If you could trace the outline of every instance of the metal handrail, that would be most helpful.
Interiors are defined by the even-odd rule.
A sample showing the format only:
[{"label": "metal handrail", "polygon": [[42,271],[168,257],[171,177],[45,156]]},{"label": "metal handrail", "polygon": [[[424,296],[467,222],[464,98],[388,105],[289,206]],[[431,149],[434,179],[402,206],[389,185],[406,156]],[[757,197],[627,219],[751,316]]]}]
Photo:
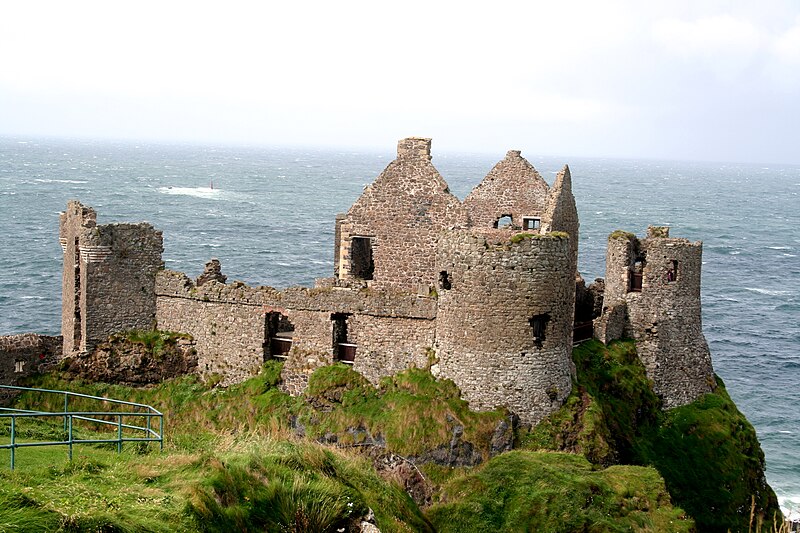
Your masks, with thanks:
[{"label": "metal handrail", "polygon": [[[41,411],[0,407],[0,418],[10,418],[11,422],[10,433],[11,443],[0,445],[0,449],[10,449],[10,468],[15,469],[15,449],[23,447],[62,445],[68,446],[68,457],[72,460],[74,444],[103,443],[116,443],[118,454],[122,451],[123,442],[158,442],[161,450],[163,450],[163,434],[164,426],[163,413],[148,405],[109,398],[64,391],[23,387],[8,385],[0,385],[0,389],[8,389],[29,392],[37,392],[64,395],[64,412]],[[39,418],[40,417],[64,417],[64,430],[67,434],[67,440],[41,442],[16,442],[17,419]],[[74,439],[73,426],[75,420],[84,421],[113,426],[116,430],[116,438],[102,439]],[[133,408],[146,410],[145,412],[129,411],[69,411],[69,397],[90,399]],[[147,425],[135,425],[135,420],[123,424],[123,417],[144,418]],[[123,436],[123,429],[143,432],[144,437]],[[158,418],[158,430],[153,429],[152,418]],[[107,420],[99,417],[109,417],[117,420]]]}]

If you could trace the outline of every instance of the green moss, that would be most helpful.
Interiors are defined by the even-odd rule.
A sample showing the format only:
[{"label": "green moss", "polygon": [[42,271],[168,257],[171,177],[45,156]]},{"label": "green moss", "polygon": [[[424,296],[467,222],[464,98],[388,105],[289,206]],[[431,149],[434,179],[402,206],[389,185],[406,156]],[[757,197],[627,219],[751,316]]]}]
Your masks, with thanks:
[{"label": "green moss", "polygon": [[635,234],[621,230],[614,230],[609,236],[609,240],[615,239],[619,239],[632,240],[636,238]]},{"label": "green moss", "polygon": [[770,523],[778,508],[776,498],[764,479],[764,459],[753,428],[729,398],[720,381],[714,394],[705,395],[692,404],[663,412],[638,359],[633,341],[618,341],[607,347],[596,341],[589,341],[574,349],[573,357],[577,370],[577,386],[563,407],[529,432],[520,432],[520,444],[527,449],[566,450],[582,454],[593,463],[605,465],[622,463],[653,466],[661,473],[674,502],[693,516],[700,531],[720,532],[748,530],[751,496],[755,498],[756,512]]},{"label": "green moss", "polygon": [[533,234],[525,232],[516,234],[510,238],[510,243],[515,244],[527,239],[529,240],[544,239],[569,239],[569,234],[565,232],[559,231],[555,231],[544,234]]},{"label": "green moss", "polygon": [[510,239],[510,243],[514,244],[518,243],[526,239],[532,239],[535,235],[525,232],[514,235]]},{"label": "green moss", "polygon": [[139,344],[147,348],[154,358],[158,358],[163,352],[165,346],[170,345],[175,345],[179,339],[192,339],[191,335],[183,333],[153,329],[151,330],[131,330],[122,332],[111,336],[109,340],[112,342],[123,340],[135,344]]},{"label": "green moss", "polygon": [[780,516],[776,496],[764,478],[765,461],[754,428],[738,410],[727,394],[723,382],[719,380],[715,393],[705,395],[695,402],[666,412],[660,425],[650,435],[643,448],[642,459],[656,466],[664,478],[671,493],[707,532],[743,531],[749,528],[751,497],[754,498],[756,511],[771,524],[775,516]]},{"label": "green moss", "polygon": [[448,481],[443,488],[442,503],[432,506],[427,513],[439,532],[529,531],[545,532],[568,531],[617,532],[640,531],[667,532],[693,532],[693,523],[680,509],[672,507],[662,480],[654,469],[634,466],[617,466],[598,471],[582,457],[570,454],[514,451],[499,455],[479,470]]}]

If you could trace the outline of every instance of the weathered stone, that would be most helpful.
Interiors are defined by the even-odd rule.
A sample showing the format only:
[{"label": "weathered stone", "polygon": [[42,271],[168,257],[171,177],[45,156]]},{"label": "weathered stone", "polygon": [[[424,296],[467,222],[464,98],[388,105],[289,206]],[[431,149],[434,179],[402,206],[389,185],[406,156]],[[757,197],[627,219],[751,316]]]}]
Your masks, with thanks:
[{"label": "weathered stone", "polygon": [[662,398],[665,408],[677,407],[692,402],[703,394],[713,391],[715,384],[710,352],[702,331],[700,291],[700,277],[702,261],[702,243],[669,237],[669,228],[650,226],[647,238],[640,240],[631,234],[616,232],[609,237],[607,256],[603,315],[596,322],[596,335],[603,343],[626,335],[637,340],[637,351],[656,392]]}]

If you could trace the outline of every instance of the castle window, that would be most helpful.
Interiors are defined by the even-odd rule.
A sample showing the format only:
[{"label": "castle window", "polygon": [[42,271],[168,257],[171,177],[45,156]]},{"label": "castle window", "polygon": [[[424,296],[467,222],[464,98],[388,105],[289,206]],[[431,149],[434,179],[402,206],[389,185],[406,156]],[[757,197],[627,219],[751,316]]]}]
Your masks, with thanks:
[{"label": "castle window", "polygon": [[546,328],[550,318],[548,314],[542,314],[533,316],[528,320],[531,328],[534,346],[542,347],[542,344],[545,339]]},{"label": "castle window", "polygon": [[350,269],[352,277],[364,280],[372,280],[374,272],[374,265],[372,249],[372,239],[368,237],[353,237],[351,241],[350,256]]},{"label": "castle window", "polygon": [[451,290],[451,283],[448,271],[441,271],[439,275],[439,288],[445,290]]},{"label": "castle window", "polygon": [[286,358],[293,344],[294,325],[290,322],[286,316],[278,312],[268,312],[265,316],[265,328],[264,359],[267,360],[271,358]]},{"label": "castle window", "polygon": [[20,360],[16,360],[15,363],[15,372],[18,373],[22,373],[24,370],[25,361]]},{"label": "castle window", "polygon": [[513,224],[513,220],[512,215],[508,214],[503,214],[494,222],[493,227],[498,228],[511,227]]},{"label": "castle window", "polygon": [[672,260],[670,265],[666,273],[665,277],[667,282],[673,282],[677,280],[678,272],[678,260]]},{"label": "castle window", "polygon": [[348,328],[347,321],[351,314],[341,313],[335,313],[331,315],[332,324],[333,350],[334,361],[337,361],[349,364],[353,364],[356,352],[356,345],[350,342],[348,338]]},{"label": "castle window", "polygon": [[536,217],[523,217],[523,230],[536,230],[540,228],[541,222],[540,218]]},{"label": "castle window", "polygon": [[629,272],[628,292],[642,292],[644,261],[635,261],[633,268]]}]

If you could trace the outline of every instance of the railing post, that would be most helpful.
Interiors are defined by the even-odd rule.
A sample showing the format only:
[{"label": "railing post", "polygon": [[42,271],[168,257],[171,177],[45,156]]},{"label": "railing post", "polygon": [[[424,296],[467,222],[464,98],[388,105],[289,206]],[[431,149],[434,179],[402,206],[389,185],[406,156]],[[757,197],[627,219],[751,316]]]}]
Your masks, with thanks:
[{"label": "railing post", "polygon": [[12,415],[11,420],[11,434],[10,463],[10,467],[13,471],[15,467],[15,425],[16,417]]},{"label": "railing post", "polygon": [[163,451],[163,439],[164,427],[163,414],[159,414],[160,424],[159,438],[160,446],[160,450]]},{"label": "railing post", "polygon": [[68,426],[68,435],[69,461],[72,462],[73,458],[73,419],[72,415],[69,415]]},{"label": "railing post", "polygon": [[118,453],[121,453],[122,447],[122,415],[118,415],[118,430],[117,435],[118,433],[117,449]]},{"label": "railing post", "polygon": [[67,418],[66,414],[68,411],[68,395],[65,391],[64,396],[64,414],[65,412],[64,421],[64,429],[66,432],[67,428]]}]

